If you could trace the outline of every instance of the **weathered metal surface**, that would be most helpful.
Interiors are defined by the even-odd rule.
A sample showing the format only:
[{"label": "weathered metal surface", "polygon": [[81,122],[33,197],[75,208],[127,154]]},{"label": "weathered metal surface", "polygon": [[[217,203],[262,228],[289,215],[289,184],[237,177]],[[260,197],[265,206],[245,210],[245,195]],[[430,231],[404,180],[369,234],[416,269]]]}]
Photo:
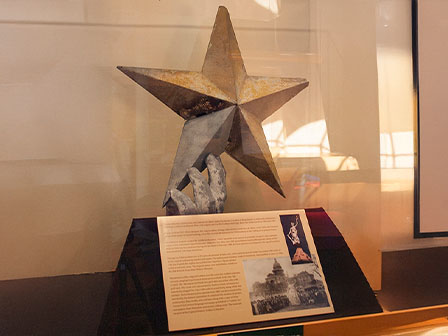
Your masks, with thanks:
[{"label": "weathered metal surface", "polygon": [[208,46],[202,70],[202,73],[235,101],[236,101],[245,79],[247,75],[233,28],[228,11],[224,6],[219,6],[213,29]]},{"label": "weathered metal surface", "polygon": [[285,197],[278,174],[263,131],[260,121],[252,114],[239,107],[235,115],[232,128],[229,139],[229,142],[226,148],[226,152],[245,167],[253,174],[262,180],[284,197]]},{"label": "weathered metal surface", "polygon": [[231,128],[236,107],[232,106],[221,111],[209,114],[199,118],[192,119],[186,122],[184,126],[171,173],[165,197],[163,203],[164,206],[169,198],[169,190],[174,189],[181,190],[187,186],[190,181],[187,174],[187,170],[192,167],[196,167],[199,171],[203,171],[206,167],[205,158],[209,153],[219,156],[223,153],[227,144]]},{"label": "weathered metal surface", "polygon": [[247,75],[227,8],[220,6],[216,18],[203,66],[202,71],[197,72],[125,67],[117,67],[123,72],[187,121],[182,134],[163,204],[169,199],[169,190],[174,189],[182,190],[189,182],[187,171],[190,167],[197,167],[200,171],[205,168],[204,159],[207,153],[218,155],[225,151],[255,175],[285,197],[262,127],[261,122],[272,114],[301,91],[308,86],[308,81],[300,78],[280,78],[253,76]]},{"label": "weathered metal surface", "polygon": [[119,67],[117,68],[136,82],[170,108],[186,120],[223,109],[232,105],[230,98],[226,95],[204,76],[198,72],[179,71],[152,69],[129,67]]},{"label": "weathered metal surface", "polygon": [[240,97],[238,99],[238,104],[246,110],[256,116],[258,120],[262,121],[271,115],[287,102],[308,86],[308,81],[300,78],[283,78],[261,77],[253,77],[251,76],[246,78]]},{"label": "weathered metal surface", "polygon": [[209,177],[208,181],[195,167],[188,169],[188,176],[193,188],[194,198],[194,202],[185,194],[176,189],[171,189],[169,192],[170,197],[166,204],[166,212],[167,216],[174,215],[203,214],[216,213],[222,213],[224,209],[224,204],[227,196],[225,179],[226,174],[220,158],[210,153],[205,160],[207,167]]}]

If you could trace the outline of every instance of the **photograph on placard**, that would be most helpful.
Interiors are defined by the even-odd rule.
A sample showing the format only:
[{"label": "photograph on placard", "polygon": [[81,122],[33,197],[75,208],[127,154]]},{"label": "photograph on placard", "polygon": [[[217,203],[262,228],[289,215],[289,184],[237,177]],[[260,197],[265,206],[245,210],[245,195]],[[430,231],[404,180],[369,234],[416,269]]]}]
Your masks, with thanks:
[{"label": "photograph on placard", "polygon": [[280,219],[282,226],[286,244],[287,246],[292,264],[296,264],[313,263],[310,252],[303,228],[303,225],[298,214],[292,215],[280,215]]},{"label": "photograph on placard", "polygon": [[253,315],[289,312],[290,311],[302,311],[314,308],[330,307],[329,301],[322,277],[316,264],[312,263],[293,265],[289,257],[279,257],[277,258],[254,259],[244,260],[243,263],[247,286],[249,293],[252,311]]}]

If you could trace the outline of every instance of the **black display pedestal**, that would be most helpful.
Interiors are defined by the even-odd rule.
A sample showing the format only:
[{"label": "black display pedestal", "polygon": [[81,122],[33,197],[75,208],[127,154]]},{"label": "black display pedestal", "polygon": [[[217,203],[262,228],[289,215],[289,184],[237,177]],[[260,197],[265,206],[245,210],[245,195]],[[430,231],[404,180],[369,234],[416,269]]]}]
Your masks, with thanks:
[{"label": "black display pedestal", "polygon": [[169,333],[168,329],[158,235],[156,218],[134,219],[132,224],[116,270],[98,331],[98,335],[159,335],[170,334],[187,335],[208,334],[252,328],[273,326],[365,314],[380,313],[382,309],[365,277],[340,232],[322,208],[305,210],[334,307],[335,312],[330,314],[253,323],[191,330]]}]

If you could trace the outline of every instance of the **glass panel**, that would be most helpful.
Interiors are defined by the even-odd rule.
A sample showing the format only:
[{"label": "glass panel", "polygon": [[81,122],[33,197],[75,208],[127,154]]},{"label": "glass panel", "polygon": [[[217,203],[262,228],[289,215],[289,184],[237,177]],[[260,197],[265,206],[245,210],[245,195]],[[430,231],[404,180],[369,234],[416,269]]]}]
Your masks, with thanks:
[{"label": "glass panel", "polygon": [[[208,1],[198,5],[197,1],[157,2],[138,1],[131,5],[118,1],[64,1],[47,11],[47,1],[39,0],[27,11],[25,1],[2,1],[0,34],[2,43],[9,51],[1,56],[1,92],[3,111],[0,124],[2,185],[1,198],[6,210],[1,213],[2,232],[0,243],[4,252],[0,262],[5,265],[2,279],[18,278],[110,270],[114,268],[132,218],[162,215],[164,211],[161,206],[183,124],[182,119],[115,68],[119,65],[200,71],[217,9],[221,2]],[[263,127],[286,194],[284,199],[224,153],[222,157],[228,176],[228,199],[225,211],[244,211],[314,207],[324,207],[344,235],[374,288],[380,287],[381,208],[380,160],[389,160],[388,154],[380,155],[380,135],[376,36],[377,8],[375,2],[346,0],[336,2],[328,0],[257,1],[226,1],[247,70],[250,75],[300,77],[308,79],[311,85],[263,122]],[[396,147],[409,135],[399,133],[387,140]],[[394,164],[405,165],[409,163],[404,155]]]},{"label": "glass panel", "polygon": [[0,116],[0,205],[0,263],[4,265],[0,280],[88,272],[110,271],[115,267],[132,218],[164,215],[162,203],[183,124],[180,117],[115,68],[119,65],[199,71],[202,66],[218,5],[225,5],[229,10],[247,71],[251,75],[307,78],[310,85],[262,123],[286,195],[284,199],[225,153],[222,157],[227,172],[228,196],[226,212],[321,207],[327,211],[348,242],[373,288],[380,289],[381,251],[446,245],[447,240],[413,240],[414,100],[412,82],[411,0],[298,0],[208,1],[184,0],[175,2],[138,0],[131,4],[116,0],[70,0],[56,2],[47,0],[7,0],[0,3],[0,41],[4,47],[0,57],[0,99],[3,112]]}]

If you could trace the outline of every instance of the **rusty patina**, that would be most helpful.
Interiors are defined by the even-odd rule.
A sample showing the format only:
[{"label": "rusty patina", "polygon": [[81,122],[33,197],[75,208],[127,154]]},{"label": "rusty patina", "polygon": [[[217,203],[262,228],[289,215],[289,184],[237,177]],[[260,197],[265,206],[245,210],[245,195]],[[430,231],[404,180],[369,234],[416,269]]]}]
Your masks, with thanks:
[{"label": "rusty patina", "polygon": [[309,85],[308,81],[301,78],[283,78],[252,76],[247,75],[228,10],[220,5],[215,21],[201,72],[128,67],[117,67],[123,72],[179,115],[186,120],[175,159],[163,204],[164,206],[170,197],[168,191],[174,188],[181,190],[188,184],[187,168],[195,167],[201,171],[205,169],[204,158],[209,152],[219,156],[224,151],[240,163],[256,176],[285,197],[280,180],[262,128],[261,122],[272,114],[301,91]]}]

